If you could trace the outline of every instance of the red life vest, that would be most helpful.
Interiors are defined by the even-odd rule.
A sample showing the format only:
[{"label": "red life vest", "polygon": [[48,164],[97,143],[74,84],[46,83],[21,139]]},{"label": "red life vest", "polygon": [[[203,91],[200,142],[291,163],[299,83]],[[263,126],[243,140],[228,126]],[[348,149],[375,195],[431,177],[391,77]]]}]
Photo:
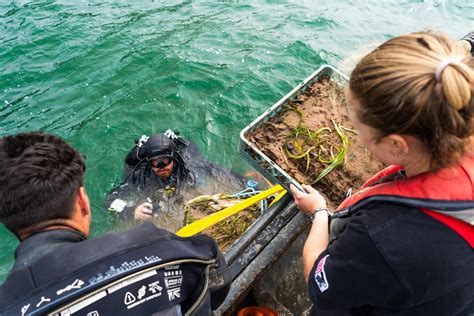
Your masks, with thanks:
[{"label": "red life vest", "polygon": [[[382,178],[393,175],[403,169],[401,166],[390,166],[378,173],[364,184],[359,191],[346,198],[340,205],[337,210],[342,212],[353,206],[360,201],[369,197],[382,197],[380,198],[395,197],[392,203],[396,203],[396,197],[400,197],[412,199],[434,200],[436,202],[467,202],[468,205],[474,205],[474,156],[470,156],[465,158],[457,165],[439,170],[435,172],[428,172],[408,178],[397,179],[393,181],[380,183]],[[417,206],[421,211],[446,225],[458,234],[468,242],[470,246],[474,248],[474,209],[473,207],[462,210],[450,211],[441,211],[433,208],[429,209],[422,206]]]}]

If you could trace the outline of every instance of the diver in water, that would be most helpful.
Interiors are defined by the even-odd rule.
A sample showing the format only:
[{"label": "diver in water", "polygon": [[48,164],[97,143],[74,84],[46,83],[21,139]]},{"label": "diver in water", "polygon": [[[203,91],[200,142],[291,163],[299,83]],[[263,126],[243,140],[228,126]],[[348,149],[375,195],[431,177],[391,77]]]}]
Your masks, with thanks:
[{"label": "diver in water", "polygon": [[[232,192],[237,192],[243,187],[244,179],[213,163],[203,159],[196,145],[192,142],[179,136],[169,129],[164,133],[159,133],[149,137],[143,136],[137,141],[135,146],[128,154],[125,160],[125,173],[123,182],[109,194],[105,204],[106,208],[114,212],[120,213],[121,217],[127,220],[150,220],[161,215],[160,222],[173,221],[169,218],[178,214],[163,216],[163,213],[170,212],[170,208],[183,205],[183,195],[187,193],[191,197],[196,190],[201,194],[217,193],[216,190],[226,188]],[[169,225],[176,227],[176,223],[166,223],[167,228],[173,230]],[[211,182],[216,184],[212,187]]]},{"label": "diver in water", "polygon": [[173,131],[169,130],[149,137],[144,135],[137,141],[135,146],[128,154],[125,160],[125,177],[123,183],[110,193],[106,201],[106,207],[110,210],[120,213],[123,218],[139,220],[148,220],[162,207],[159,202],[176,196],[176,192],[180,190],[185,186],[193,186],[195,182],[194,175],[186,163],[183,152],[187,150],[190,142],[178,136]]}]

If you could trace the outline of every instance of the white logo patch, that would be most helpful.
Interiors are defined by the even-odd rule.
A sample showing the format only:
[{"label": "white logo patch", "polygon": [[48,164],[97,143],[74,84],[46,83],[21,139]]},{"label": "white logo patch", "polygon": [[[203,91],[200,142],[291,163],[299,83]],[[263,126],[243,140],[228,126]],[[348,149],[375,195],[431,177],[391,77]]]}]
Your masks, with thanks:
[{"label": "white logo patch", "polygon": [[42,305],[42,303],[47,302],[51,302],[51,299],[50,298],[46,298],[43,296],[42,296],[40,301],[37,305],[36,303],[36,307],[38,307]]},{"label": "white logo patch", "polygon": [[165,287],[166,285],[168,296],[170,301],[172,301],[178,298],[180,298],[180,295],[181,285],[183,281],[182,271],[180,270],[175,270],[173,271],[169,271],[164,273]]},{"label": "white logo patch", "polygon": [[325,291],[329,288],[329,284],[327,280],[324,268],[326,261],[326,259],[330,256],[328,255],[327,255],[321,259],[318,263],[317,267],[315,271],[315,280],[321,292]]},{"label": "white logo patch", "polygon": [[139,289],[138,294],[137,296],[140,301],[145,295],[146,293],[146,288],[144,285]]},{"label": "white logo patch", "polygon": [[129,305],[135,302],[136,300],[135,296],[131,293],[130,292],[126,292],[124,299],[124,303],[125,305]]},{"label": "white logo patch", "polygon": [[153,282],[149,284],[148,283],[148,288],[150,292],[155,293],[159,292],[161,296],[162,287],[159,285],[159,281],[154,281],[156,282]]},{"label": "white logo patch", "polygon": [[21,316],[24,316],[29,308],[31,304],[26,304],[28,305],[23,306],[21,310]]},{"label": "white logo patch", "polygon": [[78,279],[76,279],[72,284],[65,287],[66,288],[61,289],[56,292],[58,296],[63,294],[65,292],[75,289],[80,289],[84,283],[82,280]]}]

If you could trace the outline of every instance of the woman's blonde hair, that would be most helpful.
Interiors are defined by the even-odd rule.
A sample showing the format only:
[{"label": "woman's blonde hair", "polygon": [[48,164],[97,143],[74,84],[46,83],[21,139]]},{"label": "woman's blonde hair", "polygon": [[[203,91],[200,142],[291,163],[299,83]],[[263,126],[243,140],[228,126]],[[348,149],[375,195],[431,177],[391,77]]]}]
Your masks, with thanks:
[{"label": "woman's blonde hair", "polygon": [[[397,37],[387,41],[363,58],[352,72],[349,85],[352,94],[361,105],[357,115],[362,122],[380,131],[382,137],[393,133],[413,135],[422,140],[431,156],[431,168],[436,169],[456,163],[467,152],[474,129],[474,64],[473,59],[462,46],[443,34],[436,32],[421,32]],[[438,78],[434,75],[438,71]]]}]

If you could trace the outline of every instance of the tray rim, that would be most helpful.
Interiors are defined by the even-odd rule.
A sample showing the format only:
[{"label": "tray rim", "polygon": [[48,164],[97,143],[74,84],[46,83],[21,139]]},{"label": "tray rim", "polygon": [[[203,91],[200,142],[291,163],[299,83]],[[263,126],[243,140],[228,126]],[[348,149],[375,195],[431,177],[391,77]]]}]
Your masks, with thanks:
[{"label": "tray rim", "polygon": [[[295,87],[272,106],[264,112],[253,121],[241,130],[240,135],[240,139],[245,145],[249,147],[264,160],[272,166],[292,184],[296,186],[300,191],[306,192],[300,183],[292,177],[277,164],[271,159],[261,151],[251,142],[244,135],[253,127],[259,123],[268,115],[273,112],[290,98],[307,85],[317,76],[326,69],[330,69],[334,73],[335,73],[347,81],[349,81],[348,76],[344,74],[332,65],[327,64],[323,64],[318,68],[311,74],[302,82]],[[286,184],[281,183],[284,187],[288,188]],[[265,167],[259,166],[263,169]]]}]

